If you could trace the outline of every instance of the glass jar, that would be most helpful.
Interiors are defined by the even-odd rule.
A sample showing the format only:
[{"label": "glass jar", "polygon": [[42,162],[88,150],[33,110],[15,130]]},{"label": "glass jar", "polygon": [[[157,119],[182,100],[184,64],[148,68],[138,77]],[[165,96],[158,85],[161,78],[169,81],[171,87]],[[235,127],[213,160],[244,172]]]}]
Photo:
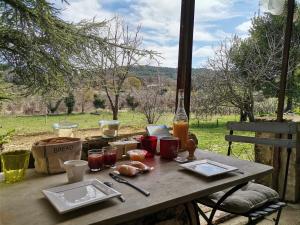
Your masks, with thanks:
[{"label": "glass jar", "polygon": [[174,115],[173,126],[173,136],[178,138],[180,143],[179,144],[179,149],[181,150],[185,150],[186,148],[186,143],[188,139],[188,130],[189,128],[188,119],[184,106],[184,93],[183,89],[179,89],[178,94],[178,105],[175,116]]},{"label": "glass jar", "polygon": [[112,138],[118,136],[118,132],[120,124],[120,122],[116,120],[102,120],[98,122],[101,130],[102,136],[105,138]]},{"label": "glass jar", "polygon": [[74,131],[78,128],[78,124],[69,122],[59,122],[61,123],[57,123],[53,124],[53,128],[55,133],[56,133],[58,137],[73,137],[75,136]]}]

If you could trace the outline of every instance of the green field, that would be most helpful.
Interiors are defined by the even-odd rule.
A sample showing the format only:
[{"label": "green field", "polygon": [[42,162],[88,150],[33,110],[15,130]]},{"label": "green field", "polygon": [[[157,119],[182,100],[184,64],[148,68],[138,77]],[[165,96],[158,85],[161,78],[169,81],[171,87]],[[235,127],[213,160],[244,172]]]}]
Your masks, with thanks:
[{"label": "green field", "polygon": [[[0,116],[1,134],[11,129],[15,129],[17,135],[27,135],[44,132],[52,132],[52,123],[58,122],[66,120],[71,122],[75,122],[79,124],[79,129],[97,128],[99,120],[112,118],[112,114],[108,112],[101,112],[100,115],[84,114],[60,115],[46,116]],[[238,116],[232,116],[223,116],[215,117],[210,120],[200,121],[200,123],[194,119],[191,119],[190,124],[190,128],[191,132],[195,133],[199,141],[199,147],[203,149],[207,149],[221,153],[226,153],[228,144],[223,137],[228,133],[225,126],[227,121],[234,121],[238,120]],[[135,112],[119,112],[119,119],[122,127],[144,128],[147,124],[143,115]],[[252,158],[252,146],[247,144],[234,144],[233,149],[236,154],[241,154],[244,159]],[[167,114],[161,118],[158,124],[163,124],[172,125],[173,114]]]}]

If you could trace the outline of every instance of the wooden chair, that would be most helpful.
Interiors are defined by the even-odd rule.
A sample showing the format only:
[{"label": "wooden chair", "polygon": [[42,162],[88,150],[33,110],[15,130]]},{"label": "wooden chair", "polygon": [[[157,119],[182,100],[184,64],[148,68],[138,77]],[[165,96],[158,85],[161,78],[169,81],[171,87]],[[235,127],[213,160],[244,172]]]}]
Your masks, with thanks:
[{"label": "wooden chair", "polygon": [[[293,134],[296,134],[298,129],[298,123],[286,122],[282,123],[278,122],[252,122],[248,123],[244,122],[228,122],[227,128],[231,132],[224,137],[229,143],[227,156],[230,156],[232,149],[232,143],[236,142],[257,144],[274,146],[276,150],[287,151],[285,174],[283,182],[283,187],[282,196],[279,198],[279,194],[272,189],[262,185],[251,183],[247,183],[236,186],[226,192],[219,192],[204,198],[198,199],[195,203],[198,207],[198,211],[203,218],[207,221],[208,225],[211,225],[215,214],[218,209],[232,214],[248,217],[248,224],[255,224],[266,216],[277,211],[277,215],[275,221],[275,225],[279,223],[281,212],[286,203],[284,203],[288,176],[288,171],[292,149],[296,147],[296,140],[292,140]],[[240,131],[263,132],[272,133],[283,136],[284,135],[288,137],[287,139],[250,137],[246,136],[234,135],[234,131]],[[251,208],[247,207],[237,207],[239,202],[242,202],[250,200],[255,202],[257,200],[254,200],[257,196],[266,200],[258,202],[261,204],[254,204]],[[200,208],[197,203],[203,204],[213,208],[210,215],[208,218]],[[251,197],[248,196],[250,192]]]}]

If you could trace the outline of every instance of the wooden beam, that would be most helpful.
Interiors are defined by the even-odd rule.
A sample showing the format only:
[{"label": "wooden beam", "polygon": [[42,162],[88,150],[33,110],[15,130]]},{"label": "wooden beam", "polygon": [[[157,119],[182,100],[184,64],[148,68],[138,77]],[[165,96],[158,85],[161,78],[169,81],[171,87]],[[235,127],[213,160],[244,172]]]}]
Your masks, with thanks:
[{"label": "wooden beam", "polygon": [[194,20],[194,16],[195,0],[182,0],[181,9],[180,31],[179,48],[178,60],[177,81],[176,104],[177,109],[178,97],[178,89],[184,89],[185,105],[185,109],[188,116],[190,112],[190,106],[191,84],[191,80],[192,58],[193,36]]},{"label": "wooden beam", "polygon": [[288,0],[288,8],[286,25],[285,29],[284,46],[282,56],[282,66],[278,96],[277,120],[278,121],[283,121],[284,104],[286,89],[288,72],[289,52],[290,51],[291,39],[293,27],[293,20],[295,4],[295,0]]}]

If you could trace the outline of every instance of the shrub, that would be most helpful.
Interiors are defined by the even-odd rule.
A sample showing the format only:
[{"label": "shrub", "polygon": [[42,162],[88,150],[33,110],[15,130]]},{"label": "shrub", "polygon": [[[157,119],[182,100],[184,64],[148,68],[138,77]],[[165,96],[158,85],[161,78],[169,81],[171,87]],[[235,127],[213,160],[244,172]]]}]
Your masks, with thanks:
[{"label": "shrub", "polygon": [[105,107],[105,100],[100,98],[100,96],[96,94],[94,94],[94,99],[93,104],[96,109],[96,111],[100,108],[104,109]]},{"label": "shrub", "polygon": [[73,94],[74,93],[69,93],[69,96],[66,97],[64,101],[65,104],[67,108],[67,114],[71,114],[73,112],[75,104],[75,98]]}]

